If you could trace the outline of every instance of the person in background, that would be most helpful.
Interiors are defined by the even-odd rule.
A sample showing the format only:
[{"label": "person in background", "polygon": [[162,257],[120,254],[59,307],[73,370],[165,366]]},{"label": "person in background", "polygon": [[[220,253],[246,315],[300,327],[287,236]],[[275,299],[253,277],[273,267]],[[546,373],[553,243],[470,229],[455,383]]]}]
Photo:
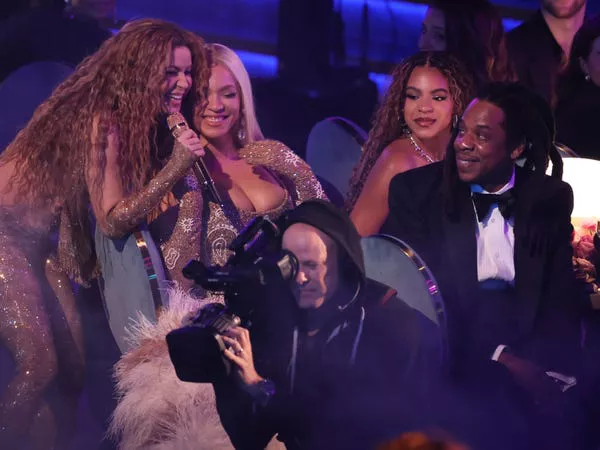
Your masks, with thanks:
[{"label": "person in background", "polygon": [[567,145],[580,156],[589,158],[600,159],[600,142],[597,131],[598,121],[600,117],[600,14],[586,21],[575,35],[567,68],[559,77],[556,94],[555,111],[557,134],[557,142]]},{"label": "person in background", "polygon": [[557,77],[569,60],[574,37],[584,20],[586,9],[586,0],[541,0],[540,9],[527,20],[507,34],[507,42],[509,54],[515,68],[519,81],[538,93],[549,102],[553,100]]},{"label": "person in background", "polygon": [[499,14],[495,6],[486,0],[461,0],[457,1],[443,0],[437,0],[431,2],[424,19],[418,44],[420,51],[446,51],[456,56],[473,76],[476,86],[480,87],[490,82],[507,81],[516,81],[516,75],[508,56],[504,28]]},{"label": "person in background", "polygon": [[443,159],[453,130],[461,113],[474,94],[474,85],[466,69],[455,57],[442,52],[420,52],[408,58],[395,67],[392,77],[392,82],[381,105],[377,111],[360,160],[353,172],[347,202],[347,209],[351,211],[351,218],[361,235],[365,236],[379,232],[388,214],[388,196],[389,183],[394,175]]},{"label": "person in background", "polygon": [[36,2],[30,0],[30,7],[5,19],[0,25],[0,83],[13,72],[23,66],[36,61],[51,61],[63,63],[74,68],[86,57],[95,52],[105,40],[112,36],[108,26],[114,22],[115,0],[75,0],[67,6],[63,0],[44,0]]}]

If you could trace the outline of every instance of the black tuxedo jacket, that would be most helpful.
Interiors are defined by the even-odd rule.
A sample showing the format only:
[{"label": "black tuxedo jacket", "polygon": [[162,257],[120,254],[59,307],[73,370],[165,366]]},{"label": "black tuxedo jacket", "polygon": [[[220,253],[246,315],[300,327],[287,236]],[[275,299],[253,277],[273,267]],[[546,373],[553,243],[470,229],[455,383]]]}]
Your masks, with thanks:
[{"label": "black tuxedo jacket", "polygon": [[476,219],[468,183],[459,183],[453,215],[445,207],[442,185],[443,163],[435,163],[394,177],[390,183],[389,201],[390,213],[383,230],[407,242],[421,255],[435,275],[446,305],[450,343],[454,361],[459,367],[489,360],[498,344],[508,345],[515,354],[535,362],[544,369],[574,375],[579,372],[581,313],[586,297],[581,286],[575,279],[572,267],[571,227],[570,220],[573,204],[572,190],[568,184],[551,177],[536,177],[529,171],[517,167],[515,178],[514,244],[515,289],[509,300],[496,298],[495,292],[480,290],[477,276]]}]

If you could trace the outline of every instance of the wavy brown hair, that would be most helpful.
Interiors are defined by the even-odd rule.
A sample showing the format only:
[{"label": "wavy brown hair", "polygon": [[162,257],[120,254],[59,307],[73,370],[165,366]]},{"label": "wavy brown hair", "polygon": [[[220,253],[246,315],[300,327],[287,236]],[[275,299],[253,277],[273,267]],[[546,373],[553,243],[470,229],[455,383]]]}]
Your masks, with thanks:
[{"label": "wavy brown hair", "polygon": [[450,91],[454,104],[454,114],[461,115],[468,103],[473,98],[475,91],[473,80],[463,65],[454,57],[444,52],[420,52],[399,63],[392,72],[392,82],[383,100],[374,117],[373,124],[364,147],[360,161],[354,169],[350,182],[350,188],[346,204],[349,211],[353,207],[359,196],[371,170],[384,148],[396,139],[407,136],[409,130],[404,118],[403,109],[406,98],[406,87],[413,70],[418,67],[428,67],[437,69],[448,81]]},{"label": "wavy brown hair", "polygon": [[75,72],[57,87],[46,101],[37,108],[29,122],[2,154],[0,164],[14,162],[16,168],[7,187],[28,203],[52,204],[64,207],[81,234],[89,232],[82,225],[86,220],[89,201],[88,189],[99,189],[103,183],[103,171],[86,186],[86,168],[93,163],[103,168],[106,163],[105,150],[109,128],[118,130],[120,144],[119,153],[119,176],[126,192],[132,192],[144,186],[152,175],[157,133],[163,106],[161,86],[164,82],[172,48],[185,45],[191,52],[193,64],[193,85],[182,106],[185,115],[193,118],[194,111],[203,107],[210,71],[202,39],[172,23],[153,19],[144,19],[129,22],[114,36],[107,40],[96,53],[88,57],[76,68]]},{"label": "wavy brown hair", "polygon": [[445,23],[446,50],[456,56],[467,68],[472,75],[478,88],[490,82],[516,81],[517,77],[510,61],[506,44],[506,37],[501,17],[496,7],[487,0],[432,0],[430,6],[444,13]]}]

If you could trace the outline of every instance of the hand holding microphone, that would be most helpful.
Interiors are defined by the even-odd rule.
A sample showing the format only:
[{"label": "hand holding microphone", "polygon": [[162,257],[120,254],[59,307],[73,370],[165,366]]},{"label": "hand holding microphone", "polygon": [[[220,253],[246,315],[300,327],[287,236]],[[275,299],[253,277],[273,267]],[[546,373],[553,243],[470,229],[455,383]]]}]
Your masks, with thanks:
[{"label": "hand holding microphone", "polygon": [[205,138],[200,138],[194,131],[190,129],[185,119],[181,113],[172,113],[167,118],[167,123],[168,127],[176,141],[178,143],[194,155],[195,159],[197,159],[205,155],[205,147],[208,143]]},{"label": "hand holding microphone", "polygon": [[190,129],[185,119],[181,113],[172,113],[167,118],[167,123],[168,127],[175,139],[177,144],[183,147],[191,153],[195,160],[192,167],[195,175],[203,189],[210,196],[211,200],[219,204],[223,203],[208,170],[202,158],[206,152],[205,148],[209,142],[203,137],[197,135],[194,131]]}]

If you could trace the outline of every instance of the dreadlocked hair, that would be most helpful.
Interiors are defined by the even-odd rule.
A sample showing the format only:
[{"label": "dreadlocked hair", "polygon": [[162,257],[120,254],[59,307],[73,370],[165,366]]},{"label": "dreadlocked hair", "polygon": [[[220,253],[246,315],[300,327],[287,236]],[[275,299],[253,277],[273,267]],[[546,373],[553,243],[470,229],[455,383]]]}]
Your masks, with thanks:
[{"label": "dreadlocked hair", "polygon": [[448,81],[451,97],[454,103],[454,114],[461,115],[467,104],[473,96],[475,91],[473,79],[459,60],[449,54],[442,52],[419,52],[398,64],[392,72],[392,82],[382,102],[374,116],[373,124],[362,152],[361,158],[353,170],[346,205],[347,210],[352,210],[360,194],[370,172],[384,148],[395,140],[407,136],[410,132],[405,121],[403,109],[406,98],[406,90],[408,81],[414,69],[418,67],[436,68]]},{"label": "dreadlocked hair", "polygon": [[[97,171],[98,175],[86,184],[86,170],[92,161],[104,168],[106,163],[105,151],[109,129],[114,128],[119,133],[119,177],[125,192],[133,192],[143,187],[150,179],[155,155],[156,131],[162,111],[164,94],[161,90],[172,49],[183,45],[191,51],[193,65],[192,73],[193,85],[181,108],[185,115],[192,118],[195,110],[202,108],[210,72],[202,39],[172,23],[153,19],[143,19],[130,22],[104,43],[98,51],[84,60],[67,79],[56,88],[48,99],[37,108],[31,119],[1,155],[0,166],[12,162],[16,168],[6,188],[16,193],[17,198],[30,204],[59,205],[69,210],[69,217],[81,225],[87,219],[90,188],[101,192],[104,170]],[[90,232],[79,225],[80,233]]]},{"label": "dreadlocked hair", "polygon": [[[524,161],[524,168],[530,170],[538,177],[544,177],[550,160],[552,164],[552,177],[562,178],[563,164],[558,148],[554,145],[555,129],[554,117],[550,106],[546,100],[525,86],[514,82],[496,82],[485,87],[476,95],[477,100],[490,102],[500,108],[504,114],[504,130],[506,134],[506,141],[507,151],[522,145],[524,150],[521,156]],[[454,149],[455,132],[447,148],[444,166],[444,193],[447,199],[452,198],[460,189]],[[453,210],[452,201],[446,204],[451,212]]]}]

